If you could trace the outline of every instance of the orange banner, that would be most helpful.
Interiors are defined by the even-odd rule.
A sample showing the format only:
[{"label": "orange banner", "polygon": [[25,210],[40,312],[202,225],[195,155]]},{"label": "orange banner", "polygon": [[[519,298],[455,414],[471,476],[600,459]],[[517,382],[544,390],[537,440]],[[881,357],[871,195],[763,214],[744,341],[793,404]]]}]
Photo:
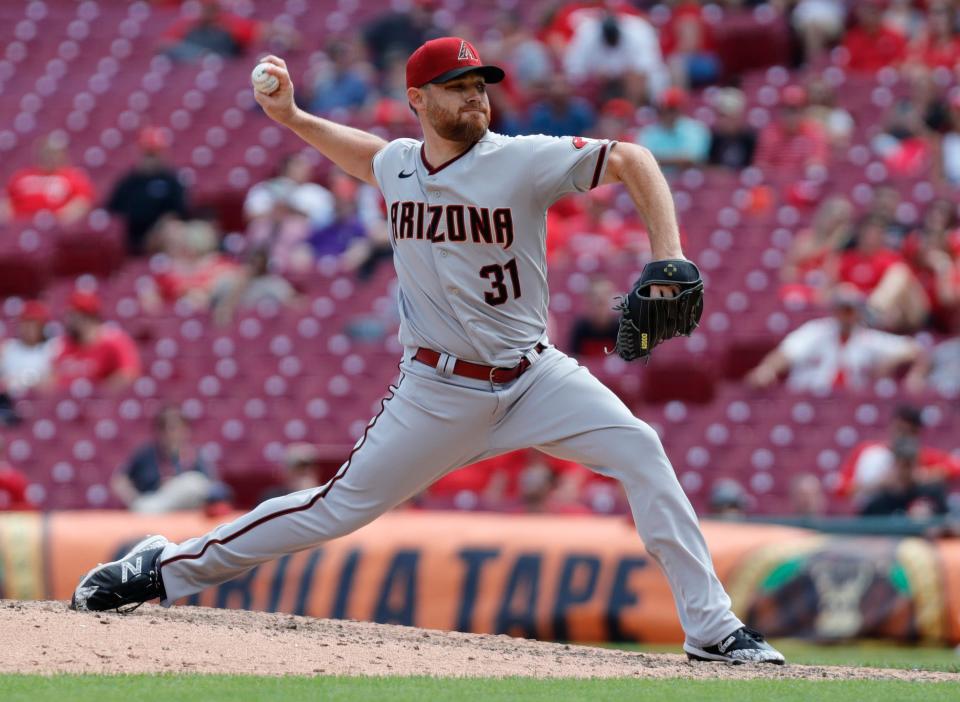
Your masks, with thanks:
[{"label": "orange banner", "polygon": [[[189,599],[190,603],[271,611],[560,640],[677,642],[683,640],[672,598],[660,569],[648,556],[630,522],[619,518],[411,512],[392,512],[350,536],[260,566],[244,576]],[[801,529],[706,521],[704,530],[718,573],[732,595],[737,613],[770,635],[798,635],[828,640],[863,636],[960,642],[960,545],[951,542],[935,545],[918,539],[830,537]],[[144,534],[161,533],[176,541],[206,532],[216,524],[195,513],[147,518],[119,512],[75,512],[45,516],[0,515],[0,596],[68,599],[79,578],[95,563],[115,559]]]}]

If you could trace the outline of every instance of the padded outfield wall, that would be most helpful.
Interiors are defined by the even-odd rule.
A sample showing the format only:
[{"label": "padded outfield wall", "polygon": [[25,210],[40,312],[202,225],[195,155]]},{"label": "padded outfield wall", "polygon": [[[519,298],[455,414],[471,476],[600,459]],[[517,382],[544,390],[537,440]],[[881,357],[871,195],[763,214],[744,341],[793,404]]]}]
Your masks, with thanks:
[{"label": "padded outfield wall", "polygon": [[[348,537],[257,567],[246,575],[189,599],[189,603],[290,613],[559,640],[679,642],[682,635],[666,580],[643,547],[630,522],[620,518],[527,516],[406,511],[388,514]],[[770,636],[795,636],[827,641],[867,637],[960,644],[960,540],[930,541],[914,538],[828,536],[807,530],[776,526],[704,522],[703,528],[719,574],[731,594],[738,615]],[[176,541],[203,533],[217,524],[196,513],[144,518],[124,512],[0,513],[0,597],[18,599],[68,599],[77,581],[94,563],[115,559],[146,534],[161,533]]]}]

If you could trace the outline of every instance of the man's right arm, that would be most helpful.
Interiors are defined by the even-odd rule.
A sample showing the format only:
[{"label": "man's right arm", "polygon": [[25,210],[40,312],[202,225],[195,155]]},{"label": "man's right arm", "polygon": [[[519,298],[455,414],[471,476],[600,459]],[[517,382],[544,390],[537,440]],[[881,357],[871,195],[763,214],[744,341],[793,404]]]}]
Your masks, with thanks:
[{"label": "man's right arm", "polygon": [[310,114],[296,107],[292,82],[283,59],[270,55],[261,60],[269,65],[268,72],[279,80],[280,85],[274,93],[267,95],[255,90],[255,98],[270,118],[291,130],[348,174],[373,186],[377,185],[373,170],[373,156],[388,143],[376,135],[343,125]]}]

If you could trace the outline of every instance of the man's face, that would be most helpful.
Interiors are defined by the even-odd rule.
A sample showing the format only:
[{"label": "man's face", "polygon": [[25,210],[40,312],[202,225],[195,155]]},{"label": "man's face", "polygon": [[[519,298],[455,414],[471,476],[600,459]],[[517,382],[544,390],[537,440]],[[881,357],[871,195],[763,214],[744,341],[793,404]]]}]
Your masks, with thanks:
[{"label": "man's face", "polygon": [[782,108],[781,113],[782,121],[788,131],[793,132],[797,131],[802,123],[803,111],[800,107],[791,105],[789,105]]},{"label": "man's face", "polygon": [[659,114],[661,120],[664,124],[671,125],[676,122],[680,115],[679,109],[675,107],[662,107]]},{"label": "man's face", "polygon": [[876,30],[880,24],[880,13],[876,7],[869,3],[864,3],[857,6],[857,19],[860,25],[865,29],[872,32]]},{"label": "man's face", "polygon": [[44,325],[41,321],[34,319],[24,319],[19,322],[18,332],[19,330],[19,338],[25,343],[29,345],[35,345],[43,342],[43,331]]},{"label": "man's face", "polygon": [[420,89],[423,99],[423,107],[421,113],[441,138],[456,142],[473,143],[483,137],[489,127],[490,119],[490,107],[484,78],[476,74],[467,74],[456,79],[440,84],[429,84]]},{"label": "man's face", "polygon": [[834,309],[834,316],[838,321],[843,332],[848,333],[857,325],[860,319],[860,311],[857,306],[849,304],[838,304]]},{"label": "man's face", "polygon": [[290,158],[284,170],[284,175],[298,183],[306,183],[311,179],[312,173],[312,165],[308,159],[302,156],[297,155]]},{"label": "man's face", "polygon": [[189,437],[189,429],[186,423],[178,413],[171,412],[165,416],[158,433],[161,442],[170,450],[178,450],[185,444]]},{"label": "man's face", "polygon": [[75,310],[69,310],[66,314],[64,320],[64,324],[67,334],[75,340],[85,342],[94,329],[95,330],[99,323],[97,318]]},{"label": "man's face", "polygon": [[49,141],[40,147],[38,158],[38,162],[41,169],[51,171],[58,169],[67,162],[66,153],[64,148]]}]

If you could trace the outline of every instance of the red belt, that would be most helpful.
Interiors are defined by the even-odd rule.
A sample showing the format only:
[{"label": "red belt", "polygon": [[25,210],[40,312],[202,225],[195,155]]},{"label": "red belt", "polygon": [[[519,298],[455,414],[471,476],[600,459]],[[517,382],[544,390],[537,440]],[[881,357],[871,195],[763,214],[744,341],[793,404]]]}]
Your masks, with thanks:
[{"label": "red belt", "polygon": [[[524,357],[517,365],[511,368],[505,368],[490,366],[459,360],[455,363],[452,373],[464,377],[489,381],[495,384],[503,384],[514,380],[524,373],[531,365],[530,361]],[[442,355],[438,352],[427,348],[420,347],[417,351],[413,359],[430,366],[436,367]],[[535,350],[539,353],[547,348],[542,344],[537,344]]]}]

